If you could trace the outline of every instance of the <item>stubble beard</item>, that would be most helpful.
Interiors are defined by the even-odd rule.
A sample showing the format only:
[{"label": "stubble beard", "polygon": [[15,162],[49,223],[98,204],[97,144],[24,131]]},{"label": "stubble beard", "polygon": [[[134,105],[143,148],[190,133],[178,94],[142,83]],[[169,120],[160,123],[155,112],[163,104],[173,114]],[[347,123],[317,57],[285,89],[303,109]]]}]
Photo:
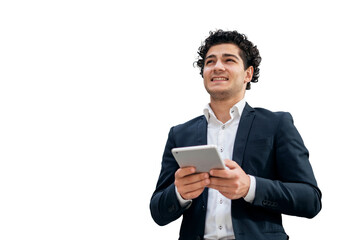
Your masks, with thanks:
[{"label": "stubble beard", "polygon": [[206,89],[206,90],[209,94],[212,100],[219,101],[224,101],[230,99],[233,94],[231,91],[232,90],[225,90],[221,91],[211,90],[207,88]]},{"label": "stubble beard", "polygon": [[236,100],[240,100],[244,97],[245,93],[246,85],[245,85],[234,89],[236,88],[231,88],[219,90],[209,89],[209,88],[205,86],[206,91],[208,92],[211,98],[211,100],[218,101]]}]

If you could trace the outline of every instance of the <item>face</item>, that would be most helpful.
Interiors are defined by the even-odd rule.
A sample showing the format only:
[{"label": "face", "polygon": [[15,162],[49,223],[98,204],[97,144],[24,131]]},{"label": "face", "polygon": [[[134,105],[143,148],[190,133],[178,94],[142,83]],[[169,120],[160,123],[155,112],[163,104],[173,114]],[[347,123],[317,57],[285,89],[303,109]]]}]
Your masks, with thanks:
[{"label": "face", "polygon": [[240,48],[234,44],[230,43],[224,43],[226,44],[213,45],[208,51],[205,58],[203,73],[204,84],[207,91],[210,95],[212,100],[227,100],[240,101],[244,97],[247,83],[251,81],[253,70],[252,66],[244,70],[244,65],[240,55]]}]

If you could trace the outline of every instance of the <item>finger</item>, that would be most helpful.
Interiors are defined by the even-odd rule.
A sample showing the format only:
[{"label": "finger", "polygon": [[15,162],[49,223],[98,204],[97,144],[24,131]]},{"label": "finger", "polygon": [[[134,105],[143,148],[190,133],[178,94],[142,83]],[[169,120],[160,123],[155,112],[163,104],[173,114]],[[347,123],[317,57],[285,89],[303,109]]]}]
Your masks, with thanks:
[{"label": "finger", "polygon": [[185,185],[182,186],[181,189],[184,193],[187,193],[195,191],[201,189],[205,187],[209,184],[210,184],[210,180],[209,179],[205,179],[203,180],[189,184]]},{"label": "finger", "polygon": [[234,200],[232,199],[237,199],[240,197],[237,195],[225,192],[220,192],[222,195],[229,199]]},{"label": "finger", "polygon": [[210,180],[210,184],[216,186],[221,186],[226,187],[228,188],[233,187],[234,183],[233,185],[233,180],[225,178],[213,177],[211,177]]},{"label": "finger", "polygon": [[203,192],[205,188],[210,182],[210,181],[211,180],[207,179],[196,183],[184,186],[183,185],[180,189],[179,187],[178,190],[181,196],[185,199],[193,199],[197,197]]},{"label": "finger", "polygon": [[183,168],[179,168],[175,173],[175,178],[182,178],[189,175],[194,174],[196,171],[195,167],[185,167]]},{"label": "finger", "polygon": [[229,193],[231,193],[231,189],[229,187],[225,186],[217,185],[209,183],[211,184],[207,185],[208,188],[211,188],[216,190],[220,192]]},{"label": "finger", "polygon": [[[218,191],[223,195],[228,198],[232,199],[239,198],[241,197],[235,188],[233,188],[231,187],[218,185],[210,184],[206,187],[214,189]],[[229,197],[230,196],[232,197]]]},{"label": "finger", "polygon": [[228,178],[232,178],[234,177],[234,173],[230,170],[233,170],[241,167],[234,161],[227,159],[224,160],[225,166],[229,169],[213,169],[210,171],[210,175],[215,177]]},{"label": "finger", "polygon": [[214,169],[210,170],[210,176],[214,177],[223,178],[229,178],[229,174],[228,171],[230,170],[223,170]]},{"label": "finger", "polygon": [[214,178],[210,178],[210,182],[211,182],[207,187],[217,190],[225,196],[225,194],[230,195],[232,195],[231,199],[235,199],[246,196],[249,190],[249,185],[251,184],[244,183],[231,179]]},{"label": "finger", "polygon": [[198,189],[198,190],[186,193],[183,195],[182,196],[184,199],[189,200],[196,198],[204,191],[204,188],[200,189]]},{"label": "finger", "polygon": [[210,171],[210,176],[213,177],[228,179],[231,179],[236,177],[237,176],[236,174],[236,170],[234,169],[227,169],[223,170],[213,169],[211,170]]},{"label": "finger", "polygon": [[224,162],[226,167],[228,167],[230,169],[234,169],[240,166],[234,161],[227,159],[225,159]]},{"label": "finger", "polygon": [[210,183],[208,187],[212,187],[216,189],[216,190],[223,191],[230,191],[235,188],[236,188],[236,184],[235,184],[233,179],[222,178],[214,177],[210,177]]},{"label": "finger", "polygon": [[200,173],[198,174],[194,174],[186,176],[185,177],[181,179],[182,184],[185,185],[191,184],[194,183],[207,179],[209,179],[209,174],[207,173]]}]

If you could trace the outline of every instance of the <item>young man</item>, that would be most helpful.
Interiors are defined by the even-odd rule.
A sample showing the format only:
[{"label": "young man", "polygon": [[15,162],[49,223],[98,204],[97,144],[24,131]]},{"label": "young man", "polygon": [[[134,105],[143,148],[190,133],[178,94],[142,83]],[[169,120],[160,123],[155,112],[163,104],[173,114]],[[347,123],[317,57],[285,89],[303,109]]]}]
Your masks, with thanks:
[{"label": "young man", "polygon": [[[211,33],[199,50],[199,59],[197,63],[204,81],[204,86],[210,96],[210,102],[204,110],[204,114],[185,123],[171,128],[163,156],[162,167],[156,189],[151,199],[150,208],[153,219],[160,225],[165,225],[183,216],[179,239],[189,240],[194,239],[244,239],[248,240],[277,239],[289,239],[283,228],[281,214],[286,214],[310,218],[314,217],[321,210],[321,193],[318,187],[308,158],[309,154],[293,122],[291,115],[285,112],[273,112],[263,109],[250,107],[244,100],[245,91],[250,88],[250,83],[258,81],[261,58],[257,49],[244,35],[234,31],[225,31],[219,30]],[[212,170],[208,173],[195,173],[195,167],[180,168],[171,153],[171,148],[207,144],[217,145],[222,158],[225,159],[226,170]]]}]

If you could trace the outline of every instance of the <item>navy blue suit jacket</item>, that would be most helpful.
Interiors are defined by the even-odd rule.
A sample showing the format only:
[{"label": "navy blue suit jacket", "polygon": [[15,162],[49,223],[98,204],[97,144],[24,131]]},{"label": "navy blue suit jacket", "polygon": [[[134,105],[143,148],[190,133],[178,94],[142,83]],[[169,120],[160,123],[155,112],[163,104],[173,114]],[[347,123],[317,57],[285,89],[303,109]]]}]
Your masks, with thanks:
[{"label": "navy blue suit jacket", "polygon": [[[252,108],[246,103],[238,128],[235,141],[232,160],[236,161],[248,175],[253,175],[256,179],[256,191],[253,203],[248,203],[244,199],[232,200],[231,210],[233,226],[236,239],[256,240],[281,239],[288,238],[283,228],[281,214],[285,214],[311,218],[315,216],[321,209],[321,193],[317,185],[309,160],[309,155],[301,137],[294,125],[291,115],[285,112],[272,112],[259,108]],[[165,225],[183,216],[179,239],[189,240],[194,239],[202,239],[204,235],[206,210],[207,206],[207,189],[197,198],[193,200],[189,208],[182,208],[176,198],[174,182],[174,174],[179,167],[171,152],[171,148],[207,144],[207,122],[205,116],[200,116],[185,123],[171,128],[164,152],[161,171],[155,191],[151,197],[150,208],[154,221],[160,225]]]}]

